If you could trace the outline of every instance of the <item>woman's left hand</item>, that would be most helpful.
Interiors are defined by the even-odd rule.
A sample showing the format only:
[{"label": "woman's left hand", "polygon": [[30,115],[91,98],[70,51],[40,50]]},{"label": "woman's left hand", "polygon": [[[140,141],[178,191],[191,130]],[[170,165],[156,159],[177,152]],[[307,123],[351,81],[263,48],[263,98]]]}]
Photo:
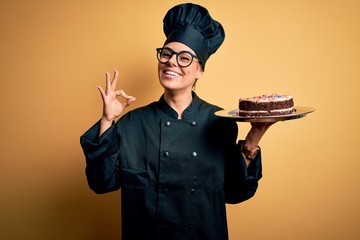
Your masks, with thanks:
[{"label": "woman's left hand", "polygon": [[270,126],[271,126],[276,122],[251,122],[251,126],[252,126],[245,139],[246,143],[250,148],[258,146],[261,139]]}]

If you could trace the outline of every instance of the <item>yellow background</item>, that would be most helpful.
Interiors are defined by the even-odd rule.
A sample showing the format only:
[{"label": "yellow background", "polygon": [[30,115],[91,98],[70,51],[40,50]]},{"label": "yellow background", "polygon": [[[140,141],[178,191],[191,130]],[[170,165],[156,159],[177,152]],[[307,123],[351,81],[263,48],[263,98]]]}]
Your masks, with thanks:
[{"label": "yellow background", "polygon": [[[0,239],[30,239],[75,240],[120,239],[120,192],[97,196],[88,189],[84,173],[85,161],[79,143],[79,136],[100,118],[102,104],[96,86],[104,83],[105,72],[118,68],[120,73],[119,87],[138,98],[130,109],[141,106],[158,99],[162,91],[157,79],[155,51],[165,41],[162,29],[162,18],[168,9],[181,1],[160,0],[152,1],[143,0],[61,1],[0,1],[0,77],[1,81],[0,158]],[[264,175],[256,196],[243,204],[228,206],[229,233],[232,240],[243,239],[360,239],[359,138],[360,24],[360,0],[206,0],[194,2],[205,5],[214,17],[225,26],[226,40],[218,52],[209,59],[204,77],[197,83],[197,94],[208,101],[226,108],[236,108],[238,97],[277,92],[293,94],[295,98],[295,104],[314,107],[316,111],[304,118],[275,124],[262,140]],[[249,127],[248,123],[240,123],[240,138],[244,137]]]}]

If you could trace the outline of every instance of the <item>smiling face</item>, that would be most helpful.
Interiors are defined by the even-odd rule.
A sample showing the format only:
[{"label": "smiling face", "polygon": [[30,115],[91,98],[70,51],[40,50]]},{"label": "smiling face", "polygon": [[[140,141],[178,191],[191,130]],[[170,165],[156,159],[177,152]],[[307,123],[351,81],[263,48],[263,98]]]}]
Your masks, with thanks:
[{"label": "smiling face", "polygon": [[[184,68],[179,66],[176,60],[176,56],[175,53],[167,63],[158,63],[158,72],[160,84],[163,86],[166,91],[174,91],[178,90],[187,91],[191,92],[193,86],[196,81],[203,75],[203,71],[200,64],[199,64],[198,60],[194,59],[190,66]],[[171,48],[174,52],[188,51],[194,54],[196,53],[193,50],[187,46],[181,43],[177,42],[170,42],[163,47]]]}]

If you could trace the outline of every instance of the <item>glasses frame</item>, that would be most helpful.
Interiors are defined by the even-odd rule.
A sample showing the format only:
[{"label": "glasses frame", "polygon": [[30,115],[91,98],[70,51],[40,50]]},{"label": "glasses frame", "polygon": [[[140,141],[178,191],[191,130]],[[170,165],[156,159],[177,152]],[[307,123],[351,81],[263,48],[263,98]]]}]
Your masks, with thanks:
[{"label": "glasses frame", "polygon": [[[192,63],[194,58],[198,60],[199,64],[200,62],[200,61],[198,57],[192,53],[188,51],[183,51],[177,52],[173,50],[172,49],[167,47],[162,47],[164,48],[156,48],[157,54],[157,58],[160,63],[164,63],[165,64],[169,62],[169,60],[174,56],[172,55],[176,55],[176,61],[179,66],[184,68],[190,66]],[[180,54],[183,54],[181,53],[185,53],[189,54],[192,57],[190,63],[188,65],[184,65],[180,64],[178,59]],[[164,49],[168,50],[170,52],[170,56],[168,60],[167,58],[167,61],[161,61],[161,54]]]}]

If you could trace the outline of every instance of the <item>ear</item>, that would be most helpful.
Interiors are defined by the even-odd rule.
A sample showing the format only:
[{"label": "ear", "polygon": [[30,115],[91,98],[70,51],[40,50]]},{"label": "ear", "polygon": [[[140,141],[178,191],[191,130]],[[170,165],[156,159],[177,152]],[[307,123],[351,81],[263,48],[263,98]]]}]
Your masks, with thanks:
[{"label": "ear", "polygon": [[201,66],[199,65],[198,69],[197,67],[196,79],[198,80],[199,79],[203,76],[204,72]]}]

